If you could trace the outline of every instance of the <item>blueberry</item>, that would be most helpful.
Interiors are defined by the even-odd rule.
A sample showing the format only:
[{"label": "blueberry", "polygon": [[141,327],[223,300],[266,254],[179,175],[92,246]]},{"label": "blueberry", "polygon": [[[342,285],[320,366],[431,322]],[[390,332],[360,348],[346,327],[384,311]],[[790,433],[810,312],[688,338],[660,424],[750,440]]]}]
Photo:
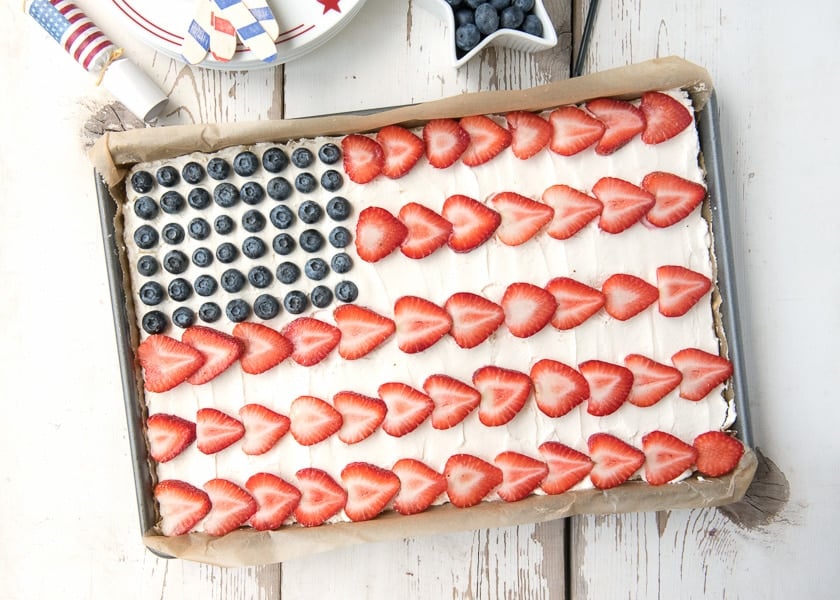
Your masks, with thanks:
[{"label": "blueberry", "polygon": [[204,240],[210,235],[211,231],[209,223],[203,218],[193,218],[188,225],[188,231],[191,238],[198,240]]},{"label": "blueberry", "polygon": [[245,151],[236,155],[233,160],[233,168],[235,173],[243,177],[248,177],[254,174],[259,167],[259,161],[256,155],[249,151]]},{"label": "blueberry", "polygon": [[251,310],[247,302],[241,299],[234,299],[229,302],[226,307],[226,315],[231,322],[238,323],[246,320],[250,316]]},{"label": "blueberry", "polygon": [[304,272],[309,279],[318,281],[323,279],[329,274],[329,267],[323,259],[319,258],[314,258],[307,260],[304,266]]},{"label": "blueberry", "polygon": [[296,176],[294,185],[297,190],[302,193],[311,193],[317,188],[317,180],[310,172],[303,172]]},{"label": "blueberry", "polygon": [[307,252],[312,253],[316,252],[322,248],[324,241],[322,234],[318,231],[314,229],[307,229],[302,232],[299,237],[299,244],[302,249]]},{"label": "blueberry", "polygon": [[515,6],[510,6],[502,10],[500,18],[500,26],[503,28],[516,29],[523,23],[525,15],[523,11],[519,8]]},{"label": "blueberry", "polygon": [[469,23],[457,27],[455,36],[455,40],[457,48],[465,52],[472,50],[481,41],[481,33],[475,24]]},{"label": "blueberry", "polygon": [[213,260],[213,254],[208,248],[204,247],[199,247],[193,252],[192,257],[192,262],[198,267],[203,268],[208,266],[212,264]]},{"label": "blueberry", "polygon": [[501,11],[511,5],[511,0],[487,0],[497,11]]},{"label": "blueberry", "polygon": [[337,226],[330,231],[328,238],[331,245],[336,248],[345,248],[350,242],[350,231],[346,228],[342,226]]},{"label": "blueberry", "polygon": [[294,214],[286,205],[277,205],[270,211],[269,218],[270,222],[278,229],[284,229],[288,228],[293,224],[295,219]]},{"label": "blueberry", "polygon": [[219,215],[214,221],[214,229],[218,234],[222,235],[226,235],[232,232],[235,226],[233,219],[227,215]]},{"label": "blueberry", "polygon": [[329,169],[324,172],[321,177],[321,186],[326,190],[330,192],[334,192],[340,189],[343,184],[343,177],[339,172],[333,169]]},{"label": "blueberry", "polygon": [[257,259],[263,256],[266,251],[265,243],[258,237],[254,236],[250,236],[243,241],[242,246],[242,253],[247,257],[253,259]]},{"label": "blueberry", "polygon": [[260,319],[266,320],[276,317],[280,309],[280,304],[274,296],[267,294],[262,294],[255,299],[253,307],[254,313]]},{"label": "blueberry", "polygon": [[512,5],[518,8],[527,13],[533,9],[535,4],[535,0],[513,0]]},{"label": "blueberry", "polygon": [[466,0],[466,3],[470,8],[475,9],[481,4],[486,2],[488,0]]},{"label": "blueberry", "polygon": [[453,8],[456,8],[461,5],[462,1],[463,0],[446,0],[449,5]]},{"label": "blueberry", "polygon": [[158,234],[156,229],[149,225],[143,225],[136,229],[133,237],[137,246],[142,249],[149,249],[155,246],[158,242]]},{"label": "blueberry", "polygon": [[274,252],[284,256],[289,254],[296,248],[296,243],[293,237],[285,233],[281,233],[273,238],[272,245]]},{"label": "blueberry", "polygon": [[221,276],[220,281],[221,287],[226,291],[232,293],[237,293],[244,287],[246,280],[245,276],[238,270],[233,268],[224,271]]},{"label": "blueberry", "polygon": [[251,285],[256,288],[261,289],[268,287],[272,282],[273,276],[270,270],[267,267],[259,265],[251,269],[248,274],[248,280]]},{"label": "blueberry", "polygon": [[145,331],[150,334],[158,334],[163,333],[166,329],[168,324],[166,316],[160,311],[154,310],[145,314],[142,318],[142,326]]},{"label": "blueberry", "polygon": [[303,223],[309,224],[313,224],[317,222],[321,219],[323,212],[319,204],[311,200],[307,200],[300,205],[298,209],[298,216]]},{"label": "blueberry", "polygon": [[191,326],[195,323],[195,314],[189,307],[182,306],[175,310],[172,315],[172,322],[177,326],[185,329]]},{"label": "blueberry", "polygon": [[163,266],[166,271],[173,274],[180,274],[184,272],[189,265],[189,261],[186,255],[179,250],[170,250],[164,257],[163,262]]},{"label": "blueberry", "polygon": [[134,213],[140,218],[146,220],[152,220],[158,213],[158,205],[150,196],[140,196],[134,203]]},{"label": "blueberry", "polygon": [[311,151],[304,147],[299,147],[292,152],[291,161],[295,166],[302,169],[308,167],[312,164],[314,157]]},{"label": "blueberry", "polygon": [[347,253],[338,253],[331,258],[331,267],[334,272],[341,274],[348,272],[352,267],[352,258]]},{"label": "blueberry", "polygon": [[178,223],[168,223],[163,228],[161,232],[162,237],[165,242],[172,245],[179,244],[183,241],[185,236],[184,229]]},{"label": "blueberry", "polygon": [[335,296],[339,301],[348,303],[356,300],[358,296],[358,288],[352,281],[340,281],[335,287]]},{"label": "blueberry", "polygon": [[226,242],[219,245],[216,250],[216,257],[222,264],[228,264],[234,261],[238,257],[239,253],[238,249],[234,244]]},{"label": "blueberry", "polygon": [[268,181],[266,187],[266,192],[273,200],[282,201],[287,199],[291,196],[293,189],[288,180],[283,177],[275,177]]},{"label": "blueberry", "polygon": [[219,181],[226,179],[230,173],[230,165],[222,158],[217,157],[210,160],[207,165],[207,174],[213,179]]},{"label": "blueberry", "polygon": [[265,170],[271,173],[278,173],[287,167],[289,162],[288,156],[286,154],[281,148],[274,147],[264,151],[262,158],[262,163]]},{"label": "blueberry", "polygon": [[221,316],[221,310],[218,304],[214,302],[206,302],[200,306],[198,313],[199,317],[205,322],[210,323],[216,322]]},{"label": "blueberry", "polygon": [[204,179],[205,173],[204,169],[201,164],[192,161],[187,163],[186,163],[182,169],[181,176],[187,183],[195,185],[199,183]]},{"label": "blueberry", "polygon": [[277,267],[276,276],[279,281],[284,284],[291,284],[298,280],[300,276],[300,270],[298,266],[291,262],[283,262]]},{"label": "blueberry", "polygon": [[151,281],[142,285],[139,291],[139,296],[142,303],[149,306],[153,306],[158,304],[164,300],[164,289],[157,281]]},{"label": "blueberry", "polygon": [[175,278],[168,284],[168,291],[170,298],[179,302],[187,300],[192,294],[192,288],[189,282],[182,278]]},{"label": "blueberry", "polygon": [[521,30],[531,35],[542,37],[543,33],[543,28],[542,23],[536,15],[530,14],[525,17],[525,18],[521,27]]},{"label": "blueberry", "polygon": [[244,212],[241,220],[243,228],[250,233],[255,233],[260,231],[266,226],[266,220],[264,216],[260,211],[253,209]]},{"label": "blueberry", "polygon": [[194,285],[194,289],[197,294],[204,297],[210,296],[216,292],[218,285],[215,279],[211,275],[201,275],[195,279]]},{"label": "blueberry", "polygon": [[235,205],[239,199],[239,190],[233,184],[226,182],[218,184],[214,189],[213,196],[215,203],[224,208],[229,208]]},{"label": "blueberry", "polygon": [[187,199],[189,205],[193,208],[199,210],[203,209],[210,205],[211,201],[211,197],[208,191],[203,188],[192,188],[188,194]]},{"label": "blueberry", "polygon": [[321,285],[314,287],[310,293],[310,297],[312,305],[318,308],[325,308],[331,304],[333,299],[333,293],[328,287]]},{"label": "blueberry", "polygon": [[306,295],[302,292],[297,290],[290,291],[285,297],[283,302],[285,310],[291,314],[300,314],[305,311],[308,305],[308,300]]},{"label": "blueberry", "polygon": [[481,34],[488,35],[496,31],[499,27],[499,18],[498,11],[489,2],[485,2],[477,7],[475,11],[475,24]]},{"label": "blueberry", "polygon": [[460,8],[455,11],[455,24],[456,28],[468,24],[474,24],[474,10],[467,8]]},{"label": "blueberry", "polygon": [[164,187],[171,187],[175,185],[179,182],[180,178],[178,171],[174,167],[167,165],[158,169],[156,173],[156,179],[159,184]]},{"label": "blueberry", "polygon": [[332,219],[336,221],[342,221],[348,218],[351,211],[351,207],[349,202],[346,198],[339,196],[335,196],[328,201],[326,208],[327,215]]},{"label": "blueberry", "polygon": [[185,199],[180,193],[174,190],[169,190],[162,195],[160,199],[160,206],[163,211],[168,214],[176,214],[184,208],[185,204]]},{"label": "blueberry", "polygon": [[147,255],[142,255],[137,262],[137,270],[140,275],[148,277],[154,275],[158,270],[159,266],[157,261],[154,257]]},{"label": "blueberry", "polygon": [[337,145],[330,143],[325,143],[319,148],[318,155],[319,159],[325,164],[330,165],[337,163],[341,158],[341,152]]},{"label": "blueberry", "polygon": [[240,198],[245,204],[252,205],[258,204],[264,198],[265,192],[258,182],[250,181],[244,184],[240,189]]},{"label": "blueberry", "polygon": [[131,175],[131,186],[136,192],[141,194],[149,192],[154,187],[154,180],[151,174],[146,171],[140,170]]}]

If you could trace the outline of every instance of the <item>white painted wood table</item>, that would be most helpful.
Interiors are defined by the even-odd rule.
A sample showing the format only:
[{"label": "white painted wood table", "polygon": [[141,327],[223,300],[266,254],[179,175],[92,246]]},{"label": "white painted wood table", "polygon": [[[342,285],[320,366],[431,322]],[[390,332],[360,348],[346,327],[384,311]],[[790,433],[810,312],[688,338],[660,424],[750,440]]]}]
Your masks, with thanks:
[{"label": "white painted wood table", "polygon": [[[40,598],[534,598],[836,598],[840,587],[838,560],[840,486],[837,385],[840,349],[838,201],[834,176],[838,169],[836,105],[840,90],[839,6],[823,0],[806,10],[771,1],[679,3],[663,0],[602,2],[585,65],[588,72],[675,53],[709,68],[718,93],[756,443],[775,466],[756,485],[738,513],[704,510],[598,517],[368,545],[266,567],[227,569],[156,557],[143,548],[139,536],[106,277],[92,175],[82,148],[105,129],[119,122],[110,98],[11,1],[0,4],[0,72],[4,88],[0,118],[0,491],[0,600]],[[447,66],[443,26],[411,3],[370,0],[348,29],[322,49],[280,69],[225,73],[188,68],[121,35],[102,1],[77,1],[172,97],[163,124],[295,117],[417,102],[469,90],[527,87],[569,75],[571,49],[588,2],[547,1],[560,35],[559,48],[536,56],[493,50],[458,72]]]}]

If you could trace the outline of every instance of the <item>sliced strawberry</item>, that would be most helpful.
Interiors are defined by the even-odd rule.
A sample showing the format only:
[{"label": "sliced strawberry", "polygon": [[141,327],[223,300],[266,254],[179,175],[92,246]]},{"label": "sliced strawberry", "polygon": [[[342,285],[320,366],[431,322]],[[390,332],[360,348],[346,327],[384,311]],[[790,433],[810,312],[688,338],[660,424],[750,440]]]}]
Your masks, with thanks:
[{"label": "sliced strawberry", "polygon": [[247,491],[228,480],[220,478],[215,478],[205,483],[203,487],[210,499],[211,509],[204,522],[204,529],[206,533],[215,536],[222,536],[236,529],[247,522],[257,511],[258,507],[256,501]]},{"label": "sliced strawberry", "polygon": [[338,351],[341,357],[348,360],[354,360],[365,356],[378,347],[393,335],[396,329],[394,321],[371,310],[352,304],[345,304],[336,308],[333,313],[337,328],[340,332],[340,339],[338,345]]},{"label": "sliced strawberry", "polygon": [[334,516],[345,506],[347,499],[347,492],[325,471],[315,468],[303,468],[296,472],[297,486],[301,493],[300,501],[294,510],[294,516],[298,523],[305,527],[312,527],[321,525]]},{"label": "sliced strawberry", "polygon": [[646,458],[644,466],[645,479],[649,485],[662,485],[673,480],[692,468],[695,463],[698,454],[695,448],[669,433],[657,430],[646,434],[642,439],[642,448]]},{"label": "sliced strawberry", "polygon": [[468,252],[476,248],[488,240],[500,225],[502,217],[499,213],[474,199],[463,195],[457,194],[447,198],[444,202],[442,210],[442,217],[453,224],[453,230],[447,242],[450,248],[456,252]]},{"label": "sliced strawberry", "polygon": [[623,321],[627,320],[638,314],[657,301],[659,294],[658,288],[633,275],[619,273],[611,276],[602,284],[602,292],[605,297],[605,309],[608,314],[617,319]]},{"label": "sliced strawberry", "polygon": [[580,152],[598,142],[604,134],[606,128],[604,124],[579,108],[572,106],[565,106],[552,111],[548,118],[554,132],[549,146],[552,151],[563,156],[571,156]]},{"label": "sliced strawberry", "polygon": [[170,461],[186,449],[196,438],[196,425],[192,422],[170,414],[159,413],[150,416],[147,420],[147,434],[149,442],[149,454],[156,461],[162,463]]},{"label": "sliced strawberry", "polygon": [[681,373],[674,367],[657,362],[647,357],[637,354],[630,354],[624,358],[624,365],[633,373],[633,384],[627,402],[640,407],[648,407],[657,403],[680,384],[682,377]]},{"label": "sliced strawberry", "polygon": [[498,239],[507,246],[519,246],[534,237],[554,216],[554,209],[546,204],[538,202],[514,192],[501,192],[496,194],[488,201],[488,205],[498,212],[501,216],[501,223],[496,232]]},{"label": "sliced strawberry", "polygon": [[650,173],[644,177],[641,187],[655,197],[655,204],[646,214],[647,221],[653,225],[661,228],[668,227],[682,220],[692,213],[706,197],[706,188],[698,183],[691,181],[670,173],[657,171]]},{"label": "sliced strawberry", "polygon": [[479,407],[479,419],[485,426],[501,426],[512,420],[521,410],[532,393],[532,383],[530,378],[527,374],[517,371],[490,365],[478,369],[473,375],[473,384],[482,396]]},{"label": "sliced strawberry", "polygon": [[298,317],[285,326],[281,333],[293,344],[292,360],[303,366],[312,366],[323,360],[339,343],[341,336],[340,330],[335,326],[311,317]]},{"label": "sliced strawberry", "polygon": [[483,342],[499,328],[504,321],[505,317],[503,308],[497,304],[479,295],[467,292],[460,292],[452,295],[444,304],[444,308],[453,321],[449,332],[459,347],[467,349],[477,346]]},{"label": "sliced strawberry", "polygon": [[436,501],[447,489],[447,481],[444,476],[420,461],[406,458],[399,460],[393,465],[392,470],[398,477],[400,481],[400,488],[393,505],[394,509],[399,513],[405,515],[416,514],[424,511]]},{"label": "sliced strawberry", "polygon": [[461,381],[443,374],[433,374],[426,379],[423,385],[424,390],[434,403],[434,409],[431,415],[432,426],[436,429],[441,430],[449,429],[463,421],[465,417],[478,406],[482,395],[474,388]]},{"label": "sliced strawberry", "polygon": [[560,240],[569,239],[602,213],[603,206],[600,200],[563,184],[557,184],[549,187],[543,192],[542,201],[554,210],[554,216],[547,229],[548,236]]},{"label": "sliced strawberry", "polygon": [[466,149],[470,141],[469,135],[454,119],[435,119],[428,122],[423,129],[423,139],[425,143],[427,157],[431,165],[437,168],[445,168],[450,166],[458,160]]},{"label": "sliced strawberry", "polygon": [[447,483],[446,491],[451,503],[460,508],[466,508],[479,504],[489,493],[502,484],[503,478],[502,471],[494,465],[470,454],[455,454],[448,459],[445,466],[444,473]]},{"label": "sliced strawberry", "polygon": [[300,501],[301,493],[296,487],[279,477],[270,473],[260,472],[251,476],[245,483],[245,487],[256,501],[258,508],[257,512],[250,518],[249,523],[254,529],[261,531],[278,529],[291,514]]},{"label": "sliced strawberry", "polygon": [[313,396],[301,396],[292,401],[289,412],[291,434],[298,443],[304,446],[310,446],[323,441],[341,429],[343,423],[342,416],[335,408],[323,400]]},{"label": "sliced strawberry", "polygon": [[394,437],[401,437],[413,431],[431,415],[435,406],[431,398],[424,393],[406,384],[395,382],[388,382],[379,386],[378,391],[379,396],[387,407],[387,412],[381,426],[384,431]]},{"label": "sliced strawberry", "polygon": [[714,389],[725,382],[733,374],[733,368],[731,363],[723,357],[694,348],[688,348],[679,351],[671,357],[672,363],[682,373],[682,380],[680,384],[680,396],[685,399],[696,401],[701,400]]},{"label": "sliced strawberry", "polygon": [[288,417],[272,410],[260,404],[252,403],[240,407],[239,415],[245,429],[242,446],[242,451],[249,455],[260,455],[265,453],[275,446],[280,439],[289,431],[290,421]]},{"label": "sliced strawberry", "polygon": [[421,352],[434,344],[450,331],[452,323],[452,319],[444,309],[425,299],[414,296],[403,296],[396,301],[394,311],[398,347],[404,352],[411,354]]},{"label": "sliced strawberry", "polygon": [[655,197],[648,192],[629,182],[615,177],[603,177],[593,186],[592,193],[603,203],[603,209],[599,221],[599,228],[607,233],[616,234],[622,232],[636,223],[655,205]]},{"label": "sliced strawberry", "polygon": [[182,342],[194,347],[205,356],[206,360],[200,368],[187,378],[188,382],[194,385],[200,385],[208,382],[223,372],[242,355],[244,348],[242,341],[232,336],[208,327],[195,325],[188,328],[183,332]]},{"label": "sliced strawberry", "polygon": [[480,165],[492,159],[511,144],[511,133],[486,115],[474,115],[461,118],[459,124],[469,135],[470,141],[461,158],[462,162],[466,165],[473,167]]},{"label": "sliced strawberry", "polygon": [[587,413],[596,416],[605,416],[613,413],[624,403],[628,396],[633,384],[633,373],[628,369],[620,365],[598,360],[589,360],[579,365],[579,370],[588,383],[590,394],[587,406]]},{"label": "sliced strawberry", "polygon": [[551,321],[552,326],[560,330],[567,330],[578,326],[595,314],[603,307],[606,301],[604,294],[600,291],[568,277],[560,277],[552,279],[547,285],[545,289],[554,296],[557,306]]},{"label": "sliced strawberry", "polygon": [[688,127],[692,122],[692,117],[687,108],[674,98],[660,92],[647,92],[642,95],[640,108],[646,118],[646,126],[641,138],[646,144],[657,144],[672,138]]},{"label": "sliced strawberry", "polygon": [[511,333],[516,337],[525,338],[532,336],[544,328],[551,320],[557,308],[557,304],[553,295],[545,289],[529,283],[517,282],[508,286],[501,300],[501,305],[505,314],[505,323]]},{"label": "sliced strawberry", "polygon": [[700,473],[709,477],[717,477],[728,473],[736,468],[744,452],[744,446],[735,438],[723,432],[717,431],[710,431],[697,436],[692,444],[697,451],[696,467]]},{"label": "sliced strawberry", "polygon": [[381,173],[385,162],[384,153],[381,146],[376,141],[369,137],[357,134],[352,134],[344,137],[341,142],[343,157],[343,166],[350,179],[356,183],[363,184],[370,182]]},{"label": "sliced strawberry", "polygon": [[360,212],[356,226],[355,245],[357,252],[361,258],[367,262],[376,262],[384,258],[401,245],[408,234],[408,230],[404,224],[385,209],[378,207],[372,206],[365,208]]},{"label": "sliced strawberry", "polygon": [[502,471],[503,481],[496,493],[506,502],[515,502],[523,499],[531,494],[548,475],[548,466],[543,462],[523,454],[511,451],[506,451],[497,455],[493,463]]},{"label": "sliced strawberry", "polygon": [[590,457],[594,464],[590,474],[590,478],[594,486],[599,489],[607,489],[615,487],[625,482],[644,464],[645,456],[642,451],[609,434],[603,433],[596,433],[588,438],[588,449]]},{"label": "sliced strawberry", "polygon": [[511,148],[514,155],[518,158],[525,160],[533,156],[543,149],[548,144],[552,137],[553,131],[551,124],[539,114],[523,111],[508,112],[506,116],[507,127],[511,134]]},{"label": "sliced strawberry", "polygon": [[563,416],[582,403],[589,397],[590,393],[587,381],[578,371],[563,363],[549,359],[541,359],[532,366],[530,376],[534,386],[535,400],[538,407],[543,413],[550,417],[555,418]]},{"label": "sliced strawberry", "polygon": [[140,343],[137,349],[137,356],[144,372],[145,389],[151,392],[165,392],[175,387],[185,381],[203,365],[206,359],[202,353],[190,346],[165,335],[156,334],[150,336]]},{"label": "sliced strawberry", "polygon": [[418,203],[411,202],[404,205],[400,210],[398,218],[407,227],[407,235],[400,247],[401,252],[409,258],[420,259],[430,255],[441,246],[445,245],[452,232],[452,224],[434,211]]},{"label": "sliced strawberry", "polygon": [[165,480],[160,482],[155,486],[153,494],[159,505],[159,512],[161,516],[160,529],[164,536],[177,536],[190,532],[207,514],[211,508],[210,499],[206,492],[180,480]]},{"label": "sliced strawberry", "polygon": [[344,467],[341,473],[341,478],[347,493],[347,499],[344,509],[345,513],[350,520],[355,522],[369,520],[380,514],[396,495],[400,488],[400,480],[397,475],[390,471],[365,462],[353,462]]},{"label": "sliced strawberry", "polygon": [[202,408],[197,411],[196,418],[196,429],[197,447],[203,454],[213,454],[228,447],[243,437],[245,433],[244,425],[237,419],[225,413],[214,408]]},{"label": "sliced strawberry", "polygon": [[539,486],[547,494],[551,495],[564,493],[577,484],[590,473],[594,464],[588,456],[561,443],[552,441],[548,441],[539,446],[539,450],[541,457],[548,466],[548,474]]},{"label": "sliced strawberry", "polygon": [[241,341],[244,347],[243,353],[240,357],[240,364],[244,372],[251,374],[260,374],[283,362],[293,351],[293,344],[279,332],[260,323],[240,322],[235,325],[232,332],[234,336]]},{"label": "sliced strawberry", "polygon": [[681,266],[668,265],[657,268],[657,285],[659,293],[658,305],[660,313],[667,317],[679,317],[685,314],[704,296],[711,290],[711,280],[704,275]]},{"label": "sliced strawberry", "polygon": [[341,414],[343,423],[338,433],[339,439],[347,444],[355,444],[370,436],[382,423],[387,413],[387,407],[381,399],[367,396],[352,391],[343,391],[335,394],[333,398],[333,404],[336,410]]},{"label": "sliced strawberry", "polygon": [[607,98],[600,98],[586,102],[586,108],[607,127],[596,147],[596,152],[600,155],[607,155],[611,154],[626,144],[645,129],[646,122],[644,114],[641,110],[632,104],[622,100]]},{"label": "sliced strawberry", "polygon": [[423,141],[412,132],[402,127],[395,125],[389,125],[380,129],[376,136],[376,141],[380,146],[384,155],[384,163],[381,172],[388,177],[394,179],[399,178],[409,172],[423,155],[425,148]]}]

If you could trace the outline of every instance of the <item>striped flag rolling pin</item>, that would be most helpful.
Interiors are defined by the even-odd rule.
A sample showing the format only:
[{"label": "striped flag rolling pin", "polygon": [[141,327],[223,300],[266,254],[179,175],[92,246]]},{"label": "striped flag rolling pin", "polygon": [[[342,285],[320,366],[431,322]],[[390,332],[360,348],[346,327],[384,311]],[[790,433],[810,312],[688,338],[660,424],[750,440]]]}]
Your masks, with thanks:
[{"label": "striped flag rolling pin", "polygon": [[103,69],[116,49],[114,45],[73,2],[65,0],[33,0],[29,6],[28,12],[83,68],[90,72],[97,72]]}]

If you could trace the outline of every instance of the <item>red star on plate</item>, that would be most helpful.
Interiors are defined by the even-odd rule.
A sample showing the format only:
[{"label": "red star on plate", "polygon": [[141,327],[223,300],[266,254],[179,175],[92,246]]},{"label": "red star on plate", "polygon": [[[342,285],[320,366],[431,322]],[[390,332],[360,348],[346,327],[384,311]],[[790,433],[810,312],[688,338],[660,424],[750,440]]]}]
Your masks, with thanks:
[{"label": "red star on plate", "polygon": [[340,13],[341,11],[339,4],[341,0],[315,0],[324,6],[324,10],[323,13],[326,14],[330,10],[334,10]]}]

